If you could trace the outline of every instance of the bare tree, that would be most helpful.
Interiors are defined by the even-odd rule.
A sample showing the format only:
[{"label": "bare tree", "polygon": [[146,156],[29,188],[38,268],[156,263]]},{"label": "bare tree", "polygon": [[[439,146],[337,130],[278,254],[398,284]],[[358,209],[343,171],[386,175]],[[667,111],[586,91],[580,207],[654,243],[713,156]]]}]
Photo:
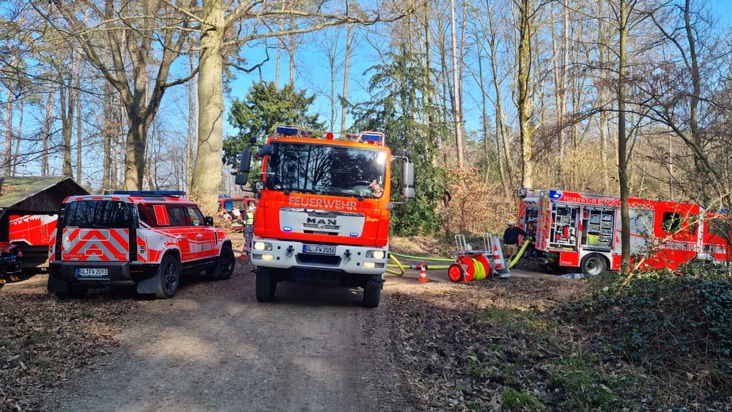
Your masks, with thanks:
[{"label": "bare tree", "polygon": [[[119,3],[114,0],[104,0],[100,6],[99,2],[91,0],[76,1],[72,4],[61,0],[53,0],[50,4],[42,2],[34,2],[35,9],[55,27],[80,46],[88,63],[96,69],[118,92],[127,114],[127,137],[125,155],[125,189],[141,189],[143,185],[145,153],[148,129],[158,110],[166,89],[189,80],[194,74],[172,81],[168,81],[171,65],[182,53],[190,35],[192,17],[179,11],[178,7],[163,1],[152,0],[130,3]],[[153,63],[157,65],[153,80],[149,75]],[[193,11],[196,2],[192,0],[184,4]],[[61,16],[60,21],[53,18],[54,12]]]},{"label": "bare tree", "polygon": [[462,131],[462,112],[460,83],[461,73],[458,66],[458,52],[456,30],[456,26],[457,22],[455,16],[455,0],[451,0],[450,5],[451,39],[452,51],[451,55],[452,59],[452,73],[453,83],[451,93],[451,99],[457,157],[458,167],[464,170],[464,155]]},{"label": "bare tree", "polygon": [[[376,4],[374,11],[355,16],[336,11],[329,13],[316,8],[309,10],[287,5],[271,7],[267,4],[253,3],[242,3],[227,11],[223,0],[205,1],[200,16],[201,30],[199,72],[199,139],[191,189],[191,197],[197,200],[206,212],[213,213],[217,207],[217,197],[221,179],[223,138],[222,137],[224,113],[223,94],[222,88],[223,82],[224,57],[229,49],[249,42],[268,38],[295,35],[316,31],[328,27],[345,24],[373,24],[381,20],[392,21],[405,15],[399,9],[388,4]],[[302,25],[290,25],[290,29],[282,31],[259,31],[259,22],[264,27],[277,27],[277,23],[282,17],[296,21]],[[225,34],[233,30],[236,25],[240,27],[235,38],[228,39]],[[245,30],[245,23],[251,23],[252,27]],[[388,17],[382,19],[382,13],[386,13]]]}]

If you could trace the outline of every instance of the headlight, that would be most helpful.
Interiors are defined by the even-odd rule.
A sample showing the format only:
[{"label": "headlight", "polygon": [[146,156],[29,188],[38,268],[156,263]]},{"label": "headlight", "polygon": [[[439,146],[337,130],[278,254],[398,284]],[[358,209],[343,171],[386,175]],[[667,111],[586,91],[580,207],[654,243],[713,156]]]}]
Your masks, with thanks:
[{"label": "headlight", "polygon": [[257,191],[260,191],[264,189],[265,185],[263,181],[257,181],[254,186]]},{"label": "headlight", "polygon": [[385,258],[385,251],[381,250],[368,250],[366,253],[366,258],[383,259]]},{"label": "headlight", "polygon": [[268,251],[272,250],[272,246],[271,243],[259,241],[255,241],[253,247],[254,245],[254,250],[261,251],[267,250]]}]

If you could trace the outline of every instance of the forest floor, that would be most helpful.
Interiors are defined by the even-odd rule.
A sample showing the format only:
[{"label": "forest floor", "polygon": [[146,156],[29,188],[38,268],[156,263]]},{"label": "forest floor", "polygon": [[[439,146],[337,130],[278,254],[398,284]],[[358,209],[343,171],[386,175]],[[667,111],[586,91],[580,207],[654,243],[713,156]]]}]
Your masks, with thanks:
[{"label": "forest floor", "polygon": [[[251,266],[241,260],[230,280],[214,282],[197,279],[185,283],[173,300],[138,300],[131,291],[96,290],[85,298],[60,301],[46,294],[44,273],[5,284],[0,291],[0,410],[208,410],[299,411],[536,410],[558,411],[577,410],[667,410],[732,411],[732,394],[713,390],[703,368],[690,368],[656,375],[607,351],[601,337],[560,319],[558,307],[586,293],[592,283],[525,269],[512,270],[510,278],[458,283],[449,282],[445,270],[428,270],[429,283],[418,282],[419,271],[407,270],[401,275],[388,274],[378,309],[360,308],[360,289],[322,288],[291,284],[279,285],[274,303],[256,303]],[[430,238],[392,239],[392,250],[415,256],[449,256],[450,248]]]}]

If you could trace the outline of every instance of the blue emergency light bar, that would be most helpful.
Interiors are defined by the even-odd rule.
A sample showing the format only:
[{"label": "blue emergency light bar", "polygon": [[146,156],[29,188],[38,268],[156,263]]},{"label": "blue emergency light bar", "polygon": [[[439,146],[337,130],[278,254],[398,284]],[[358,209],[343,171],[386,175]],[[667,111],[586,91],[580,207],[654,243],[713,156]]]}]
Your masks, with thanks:
[{"label": "blue emergency light bar", "polygon": [[187,192],[176,190],[149,190],[145,191],[125,190],[116,190],[111,193],[114,194],[122,195],[143,196],[185,196]]},{"label": "blue emergency light bar", "polygon": [[549,197],[552,199],[558,199],[562,197],[562,193],[561,191],[551,190],[549,192]]},{"label": "blue emergency light bar", "polygon": [[276,134],[286,136],[295,136],[299,134],[299,129],[296,127],[285,126],[281,126],[276,128]]},{"label": "blue emergency light bar", "polygon": [[376,144],[383,145],[384,137],[383,133],[373,132],[364,132],[360,134],[359,138],[361,142],[372,144]]}]

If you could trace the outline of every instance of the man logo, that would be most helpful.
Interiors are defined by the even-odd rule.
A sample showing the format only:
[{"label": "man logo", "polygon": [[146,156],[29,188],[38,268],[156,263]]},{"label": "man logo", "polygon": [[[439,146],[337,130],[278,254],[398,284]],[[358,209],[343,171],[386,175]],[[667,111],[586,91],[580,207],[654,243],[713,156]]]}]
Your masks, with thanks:
[{"label": "man logo", "polygon": [[306,222],[304,226],[309,228],[328,229],[337,229],[338,227],[337,223],[337,219],[315,218],[308,217]]}]

